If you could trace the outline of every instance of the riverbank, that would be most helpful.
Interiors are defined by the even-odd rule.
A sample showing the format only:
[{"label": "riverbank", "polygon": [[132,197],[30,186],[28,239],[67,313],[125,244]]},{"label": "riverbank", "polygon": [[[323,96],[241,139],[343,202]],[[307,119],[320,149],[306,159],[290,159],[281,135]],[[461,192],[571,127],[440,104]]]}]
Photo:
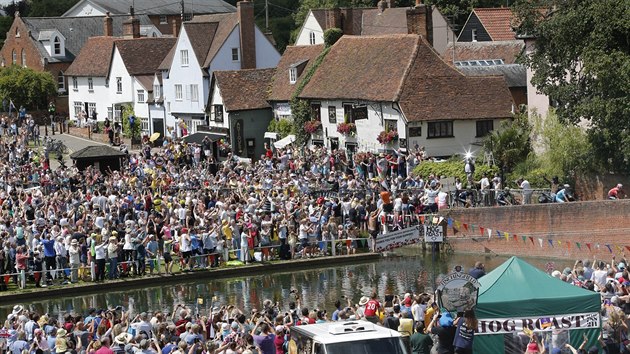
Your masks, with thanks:
[{"label": "riverbank", "polygon": [[377,261],[381,255],[373,253],[362,253],[353,255],[333,256],[285,261],[276,261],[268,263],[261,263],[207,270],[208,269],[180,273],[172,275],[149,275],[139,278],[131,278],[112,280],[101,283],[86,283],[62,285],[46,288],[31,288],[24,290],[17,290],[9,292],[0,293],[0,304],[22,303],[34,300],[41,300],[46,297],[50,298],[60,296],[75,296],[100,292],[117,291],[125,289],[161,285],[178,284],[206,279],[221,279],[257,275],[276,272],[296,271],[317,268]]}]

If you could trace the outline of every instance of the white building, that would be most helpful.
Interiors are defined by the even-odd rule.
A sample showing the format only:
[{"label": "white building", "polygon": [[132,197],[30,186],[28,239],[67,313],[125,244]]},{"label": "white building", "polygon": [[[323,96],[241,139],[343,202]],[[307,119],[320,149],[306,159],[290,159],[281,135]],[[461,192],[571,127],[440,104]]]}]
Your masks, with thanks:
[{"label": "white building", "polygon": [[[298,97],[311,101],[313,120],[321,121],[321,131],[312,136],[312,143],[320,143],[332,149],[339,148],[379,151],[418,146],[424,146],[429,156],[449,156],[477,150],[482,137],[499,126],[499,122],[512,116],[512,98],[504,77],[468,77],[443,61],[424,39],[417,35],[387,35],[383,36],[344,36],[333,46]],[[378,141],[379,134],[396,130],[399,138],[386,144]],[[353,123],[356,128],[354,134],[345,135],[337,131],[342,123]],[[282,78],[283,74],[277,71],[276,78]],[[287,71],[284,76],[288,80],[292,79]]]},{"label": "white building", "polygon": [[207,124],[206,108],[210,87],[210,78],[215,70],[232,70],[276,67],[281,56],[271,42],[254,23],[253,1],[239,1],[236,13],[198,16],[191,21],[183,23],[176,45],[159,67],[162,72],[164,102],[166,109],[166,122],[167,130],[181,135],[181,123],[185,124],[189,133],[195,132],[197,126]]},{"label": "white building", "polygon": [[324,44],[324,31],[331,28],[339,28],[347,35],[409,34],[413,33],[425,36],[437,52],[441,54],[446,50],[448,43],[453,42],[455,35],[447,21],[436,7],[428,8],[424,5],[420,5],[413,9],[400,7],[394,7],[392,1],[381,1],[378,8],[313,9],[309,11],[295,42],[295,46],[307,45]]}]

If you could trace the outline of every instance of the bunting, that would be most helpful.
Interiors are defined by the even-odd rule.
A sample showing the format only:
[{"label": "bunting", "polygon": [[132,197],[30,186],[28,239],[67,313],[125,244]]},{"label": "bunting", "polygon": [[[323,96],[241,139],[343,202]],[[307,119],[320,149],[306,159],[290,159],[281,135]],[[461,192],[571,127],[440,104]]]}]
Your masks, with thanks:
[{"label": "bunting", "polygon": [[449,218],[447,220],[448,227],[452,228],[453,226],[453,219]]},{"label": "bunting", "polygon": [[530,236],[529,238],[532,244],[533,245],[534,245],[534,241],[533,237]]},{"label": "bunting", "polygon": [[538,241],[541,248],[543,247],[543,240],[542,238],[538,238]]},{"label": "bunting", "polygon": [[586,245],[590,252],[591,250],[592,252],[591,248],[591,244],[590,243],[586,243]]},{"label": "bunting", "polygon": [[488,233],[488,238],[491,238],[492,236],[492,230],[491,229],[487,229]]},{"label": "bunting", "polygon": [[484,230],[484,228],[480,226],[480,228],[479,226],[480,230],[481,236],[484,236],[485,235]]},{"label": "bunting", "polygon": [[581,244],[578,242],[576,242],[576,245],[579,250],[581,250]]},{"label": "bunting", "polygon": [[468,231],[468,224],[464,223],[463,226],[466,231]]},{"label": "bunting", "polygon": [[549,245],[550,243],[551,248],[554,248],[553,241],[554,240],[548,239]]},{"label": "bunting", "polygon": [[504,234],[506,241],[509,241],[509,233],[505,232]]},{"label": "bunting", "polygon": [[610,253],[613,253],[612,249],[610,244],[605,244],[605,245],[608,249]]},{"label": "bunting", "polygon": [[524,243],[526,243],[527,236],[521,236]]}]

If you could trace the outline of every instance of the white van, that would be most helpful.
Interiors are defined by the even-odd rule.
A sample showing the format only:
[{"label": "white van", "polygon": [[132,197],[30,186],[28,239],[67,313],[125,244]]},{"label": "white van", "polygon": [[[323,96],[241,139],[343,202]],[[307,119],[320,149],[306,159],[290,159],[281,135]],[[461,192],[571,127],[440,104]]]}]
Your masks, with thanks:
[{"label": "white van", "polygon": [[289,354],[405,354],[409,354],[399,332],[365,321],[333,322],[300,326],[291,326],[290,331]]}]

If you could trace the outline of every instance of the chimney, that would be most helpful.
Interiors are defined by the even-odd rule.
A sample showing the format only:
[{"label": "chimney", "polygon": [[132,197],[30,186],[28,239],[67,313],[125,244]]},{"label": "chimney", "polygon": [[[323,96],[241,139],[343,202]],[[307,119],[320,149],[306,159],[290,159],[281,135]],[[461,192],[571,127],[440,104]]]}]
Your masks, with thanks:
[{"label": "chimney", "polygon": [[104,36],[110,37],[113,36],[113,20],[110,15],[110,12],[106,12],[106,14],[104,18]]},{"label": "chimney", "polygon": [[123,22],[123,38],[127,39],[134,38],[140,38],[140,21],[135,16],[133,7],[130,7],[130,17]]},{"label": "chimney", "polygon": [[172,33],[174,37],[178,37],[179,31],[179,27],[177,21],[177,19],[173,18],[172,21]]},{"label": "chimney", "polygon": [[387,7],[390,8],[394,8],[395,6],[395,0],[387,0]]},{"label": "chimney", "polygon": [[416,0],[417,6],[411,9],[407,9],[406,13],[408,33],[411,34],[415,34],[423,36],[432,46],[433,44],[433,35],[432,12],[432,8],[421,3],[421,0]]},{"label": "chimney", "polygon": [[256,57],[255,34],[254,9],[254,3],[247,0],[242,0],[237,3],[237,12],[240,32],[241,62],[241,69],[252,69],[256,68]]},{"label": "chimney", "polygon": [[361,14],[360,10],[352,8],[346,8],[341,10],[341,21],[342,31],[344,35],[358,35],[361,33],[354,33],[353,23],[354,24],[353,19],[356,11],[357,18],[361,18]]},{"label": "chimney", "polygon": [[341,18],[341,12],[340,8],[336,8],[332,9],[326,10],[326,29],[335,28],[337,28],[342,29]]}]

